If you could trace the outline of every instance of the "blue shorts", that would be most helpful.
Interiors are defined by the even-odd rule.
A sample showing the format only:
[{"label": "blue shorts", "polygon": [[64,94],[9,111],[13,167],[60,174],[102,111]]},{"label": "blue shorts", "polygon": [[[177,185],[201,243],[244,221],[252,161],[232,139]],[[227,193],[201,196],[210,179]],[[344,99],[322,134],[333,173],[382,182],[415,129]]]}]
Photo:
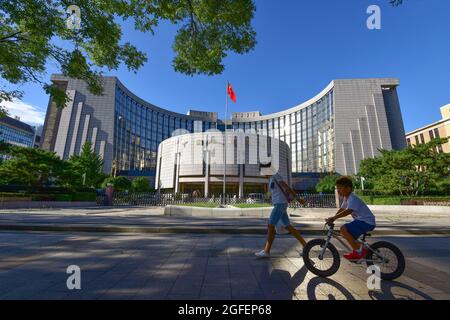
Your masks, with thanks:
[{"label": "blue shorts", "polygon": [[362,235],[375,229],[375,226],[369,224],[365,222],[359,220],[355,220],[351,222],[346,224],[345,225],[345,226],[348,232],[352,235],[354,239],[357,239]]},{"label": "blue shorts", "polygon": [[270,216],[268,224],[274,226],[281,220],[284,226],[289,226],[290,222],[289,217],[287,213],[288,204],[275,204]]}]

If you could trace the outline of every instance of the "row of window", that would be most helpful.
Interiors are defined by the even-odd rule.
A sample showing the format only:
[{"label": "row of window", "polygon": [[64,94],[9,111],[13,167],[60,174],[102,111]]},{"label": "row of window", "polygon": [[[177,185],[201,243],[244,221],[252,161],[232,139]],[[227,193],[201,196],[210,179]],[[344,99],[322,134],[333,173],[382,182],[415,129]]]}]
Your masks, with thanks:
[{"label": "row of window", "polygon": [[279,139],[285,142],[290,146],[292,154],[292,172],[329,172],[334,170],[334,120],[333,97],[333,91],[331,91],[317,102],[309,106],[291,114],[263,121],[233,123],[233,129],[238,130],[249,131]]},{"label": "row of window", "polygon": [[[333,91],[330,91],[327,95],[312,105],[287,115],[263,121],[243,122],[235,122],[231,125],[230,129],[256,133],[279,139],[287,143],[292,150],[292,172],[329,172],[334,170],[334,122]],[[138,170],[145,171],[155,169],[157,160],[157,150],[160,143],[172,136],[173,132],[178,129],[184,129],[190,132],[203,132],[209,129],[222,128],[214,122],[197,121],[186,117],[178,117],[166,114],[139,104],[124,93],[118,86],[116,93],[116,113],[114,137],[114,153],[118,169],[122,171]]]},{"label": "row of window", "polygon": [[[414,143],[415,145],[424,144],[426,143],[424,133],[421,133],[414,136]],[[436,138],[440,138],[439,128],[436,128],[432,130],[427,131],[429,132],[428,133],[429,140],[432,140]],[[439,153],[443,153],[443,150],[442,145],[438,145],[437,148],[437,152]],[[412,144],[411,138],[407,138],[407,142],[408,146],[411,146]]]},{"label": "row of window", "polygon": [[33,143],[34,135],[29,133],[24,132],[20,130],[15,129],[8,126],[0,125],[0,141],[4,141],[13,144],[28,147],[32,147]]},{"label": "row of window", "polygon": [[116,95],[116,119],[114,143],[114,152],[118,167],[122,171],[137,170],[148,170],[155,169],[157,159],[156,155],[159,144],[173,135],[174,131],[178,129],[184,129],[190,132],[202,132],[216,127],[216,124],[211,122],[203,122],[200,127],[191,119],[184,117],[178,117],[154,110],[140,104],[131,98],[117,86]]}]

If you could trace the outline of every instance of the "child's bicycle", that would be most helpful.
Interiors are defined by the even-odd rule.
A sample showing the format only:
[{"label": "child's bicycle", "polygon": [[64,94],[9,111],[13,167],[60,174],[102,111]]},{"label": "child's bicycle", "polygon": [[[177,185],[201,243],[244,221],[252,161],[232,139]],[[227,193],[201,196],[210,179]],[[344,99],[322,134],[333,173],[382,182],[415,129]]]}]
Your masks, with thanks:
[{"label": "child's bicycle", "polygon": [[[348,249],[350,247],[342,241],[340,233],[334,229],[334,224],[326,224],[326,237],[323,239],[314,239],[308,242],[303,251],[303,258],[306,268],[316,275],[322,277],[327,277],[331,276],[337,272],[340,266],[340,256],[338,251],[334,245],[330,242],[331,238],[335,238]],[[381,273],[381,279],[386,280],[393,280],[401,276],[405,269],[405,259],[400,249],[393,244],[385,241],[380,241],[370,245],[365,241],[366,237],[370,237],[370,234],[364,234],[358,239],[367,250],[366,258],[354,262],[358,264],[366,263],[368,267],[374,265],[379,266]]]}]

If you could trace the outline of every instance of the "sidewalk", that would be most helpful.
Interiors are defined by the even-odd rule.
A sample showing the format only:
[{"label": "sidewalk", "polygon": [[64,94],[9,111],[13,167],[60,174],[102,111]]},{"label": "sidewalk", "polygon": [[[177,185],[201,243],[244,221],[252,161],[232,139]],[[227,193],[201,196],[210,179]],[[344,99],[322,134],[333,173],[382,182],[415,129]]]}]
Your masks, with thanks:
[{"label": "sidewalk", "polygon": [[[236,218],[171,217],[163,215],[163,208],[156,207],[142,208],[117,208],[95,207],[93,208],[60,209],[22,210],[0,210],[0,230],[19,231],[57,231],[135,233],[207,233],[228,234],[266,234],[267,219],[242,217]],[[377,214],[377,228],[372,234],[377,235],[436,235],[445,236],[450,235],[450,214],[384,214]],[[312,212],[300,209],[290,211],[292,223],[305,235],[316,235],[323,234],[324,220],[334,210],[325,209]]]},{"label": "sidewalk", "polygon": [[[280,237],[274,244],[271,259],[255,259],[254,252],[259,251],[265,240],[265,236],[247,235],[167,234],[132,234],[51,232],[47,233],[33,232],[0,232],[0,300],[29,299],[37,300],[56,299],[120,299],[153,300],[157,299],[200,300],[212,299],[239,300],[245,299],[256,300],[371,300],[445,300],[450,298],[450,237],[397,237],[393,239],[388,237],[374,238],[370,241],[387,240],[399,245],[407,260],[405,274],[395,281],[382,281],[379,290],[369,290],[367,286],[368,273],[365,265],[355,265],[342,259],[339,271],[330,278],[319,278],[308,272],[299,253],[301,247],[293,237]],[[67,266],[78,265],[81,271],[81,290],[67,290]],[[340,252],[345,250],[339,242],[334,242]]]}]

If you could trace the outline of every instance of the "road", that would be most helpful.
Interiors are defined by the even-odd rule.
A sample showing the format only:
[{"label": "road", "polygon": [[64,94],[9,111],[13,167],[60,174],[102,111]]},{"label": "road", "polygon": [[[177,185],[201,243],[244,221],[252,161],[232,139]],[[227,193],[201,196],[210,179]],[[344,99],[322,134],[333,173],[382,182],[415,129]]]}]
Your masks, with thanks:
[{"label": "road", "polygon": [[[450,299],[450,237],[396,237],[382,238],[398,245],[407,257],[407,267],[404,275],[395,282],[382,282],[380,290],[369,291],[366,284],[367,276],[365,267],[343,261],[339,272],[329,279],[318,278],[306,270],[298,253],[301,248],[292,237],[282,236],[276,239],[271,260],[255,260],[252,254],[264,244],[264,237],[259,235],[179,234],[125,234],[103,233],[21,232],[2,231],[0,235],[0,299],[249,299],[302,299]],[[81,290],[67,290],[66,281],[69,276],[65,271],[69,265],[78,265],[81,271]]]}]

